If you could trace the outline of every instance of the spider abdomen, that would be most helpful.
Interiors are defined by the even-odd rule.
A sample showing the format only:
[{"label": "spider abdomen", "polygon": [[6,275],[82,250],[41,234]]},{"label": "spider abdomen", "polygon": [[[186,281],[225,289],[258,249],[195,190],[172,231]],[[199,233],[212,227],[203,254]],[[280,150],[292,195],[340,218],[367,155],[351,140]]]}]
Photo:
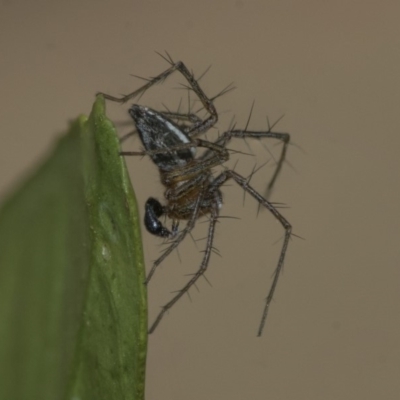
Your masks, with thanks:
[{"label": "spider abdomen", "polygon": [[[195,147],[188,147],[179,149],[179,145],[186,145],[192,141],[181,128],[166,116],[161,113],[144,106],[135,104],[129,109],[129,113],[134,121],[141,140],[145,148],[149,153],[152,160],[160,170],[169,171],[185,166],[194,159],[196,151]],[[172,147],[176,150],[169,151]]]}]

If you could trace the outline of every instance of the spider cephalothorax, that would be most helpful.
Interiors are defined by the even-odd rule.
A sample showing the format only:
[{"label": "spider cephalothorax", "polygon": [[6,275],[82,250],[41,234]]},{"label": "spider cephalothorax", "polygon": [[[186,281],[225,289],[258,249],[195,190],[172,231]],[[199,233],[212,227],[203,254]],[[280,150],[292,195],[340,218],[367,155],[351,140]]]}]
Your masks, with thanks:
[{"label": "spider cephalothorax", "polygon": [[[208,131],[218,121],[218,115],[212,99],[207,97],[192,74],[181,61],[174,63],[169,56],[170,68],[149,81],[139,89],[121,98],[103,94],[106,99],[123,103],[141,94],[156,83],[163,81],[175,71],[179,71],[186,79],[190,87],[198,97],[209,116],[203,119],[192,113],[185,114],[156,111],[148,107],[135,104],[130,107],[129,113],[133,119],[138,133],[144,147],[144,151],[130,152],[121,152],[122,155],[148,155],[159,169],[161,181],[165,188],[164,196],[165,200],[164,205],[152,197],[146,201],[144,223],[149,232],[160,237],[173,239],[166,251],[154,263],[146,279],[147,284],[158,266],[183,240],[191,231],[200,217],[207,215],[209,219],[208,233],[203,259],[199,268],[182,289],[164,306],[149,330],[153,332],[165,314],[196,282],[205,272],[208,266],[213,246],[215,228],[222,202],[221,188],[229,179],[234,181],[274,215],[284,228],[285,232],[282,248],[271,286],[267,296],[258,333],[261,335],[283,264],[292,229],[290,224],[270,202],[249,185],[248,179],[230,169],[225,169],[217,176],[213,176],[213,168],[221,165],[229,159],[229,153],[226,147],[229,141],[234,138],[274,138],[283,141],[283,148],[272,178],[267,187],[267,194],[271,191],[284,161],[290,136],[286,133],[267,131],[254,131],[234,129],[226,131],[213,142],[197,138]],[[160,220],[162,214],[172,220],[171,230],[164,226]],[[178,225],[181,220],[187,221],[184,229],[179,230]],[[204,152],[198,157],[196,153],[197,148],[203,148]],[[174,120],[186,121],[185,125],[179,125]]]}]

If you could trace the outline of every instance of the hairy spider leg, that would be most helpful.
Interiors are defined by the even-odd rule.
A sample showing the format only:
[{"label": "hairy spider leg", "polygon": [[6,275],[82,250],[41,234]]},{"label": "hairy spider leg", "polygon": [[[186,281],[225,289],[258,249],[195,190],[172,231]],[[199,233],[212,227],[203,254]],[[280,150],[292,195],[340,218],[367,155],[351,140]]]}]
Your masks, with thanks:
[{"label": "hairy spider leg", "polygon": [[183,113],[168,111],[163,111],[159,113],[162,114],[167,117],[173,119],[180,121],[185,121],[189,122],[193,124],[198,124],[202,122],[203,120],[195,114],[193,113]]},{"label": "hairy spider leg", "polygon": [[[285,230],[285,234],[283,243],[277,266],[274,273],[274,277],[266,299],[257,335],[261,337],[268,314],[269,308],[273,298],[284,263],[284,261],[290,237],[291,237],[292,227],[288,221],[280,214],[278,210],[251,186],[248,183],[247,179],[231,170],[226,170],[219,175],[211,184],[212,189],[216,194],[218,189],[230,179],[232,179],[262,205],[271,212],[274,216],[281,224]],[[212,206],[211,213],[209,231],[207,237],[207,243],[204,256],[201,264],[198,270],[188,282],[169,302],[165,304],[150,328],[148,333],[152,333],[156,328],[165,314],[196,282],[207,270],[213,243],[215,228],[215,224],[218,218],[219,210],[217,196]],[[194,227],[199,209],[199,200],[197,200],[197,207],[180,238],[172,244],[154,264],[152,270],[153,274],[158,265],[181,243],[184,238]]]},{"label": "hairy spider leg", "polygon": [[148,90],[153,85],[163,81],[175,71],[179,71],[185,78],[189,84],[191,89],[194,91],[207,111],[211,115],[207,118],[196,122],[190,127],[186,133],[190,136],[198,135],[205,132],[213,126],[218,120],[218,114],[212,102],[205,94],[192,74],[187,68],[183,62],[179,61],[175,63],[171,60],[167,60],[172,66],[157,76],[151,79],[143,86],[131,93],[119,98],[100,92],[97,94],[102,94],[105,99],[121,103],[125,103]]},{"label": "hairy spider leg", "polygon": [[[196,161],[184,166],[173,169],[175,170],[163,172],[163,182],[167,182],[177,177],[182,177],[182,180],[189,180],[200,172],[208,170],[215,166],[222,164],[229,159],[229,155],[228,150],[214,143],[200,139],[194,139],[188,143],[184,143],[167,148],[150,151],[137,151],[139,152],[126,151],[120,152],[120,155],[131,156],[143,156],[147,155],[149,156],[157,154],[169,153],[173,151],[177,151],[189,148],[198,147],[207,148],[211,150],[214,154],[208,158],[203,160],[193,160]],[[178,187],[177,191],[184,191]]]},{"label": "hairy spider leg", "polygon": [[164,305],[148,331],[149,333],[153,333],[164,316],[168,310],[172,308],[177,301],[189,290],[206,271],[208,266],[213,246],[212,246],[214,238],[215,226],[218,218],[219,212],[218,199],[216,197],[211,210],[209,227],[208,231],[206,248],[205,249],[203,259],[199,268],[189,281],[185,285],[182,289],[180,289],[177,293],[169,302]]},{"label": "hairy spider leg", "polygon": [[[213,142],[216,144],[224,148],[230,142],[232,138],[239,138],[243,139],[248,138],[254,138],[258,139],[267,138],[271,138],[279,140],[283,142],[283,144],[279,159],[276,164],[276,166],[273,175],[268,184],[266,190],[265,198],[268,199],[271,195],[274,185],[281,171],[284,162],[286,158],[287,150],[290,140],[290,134],[288,133],[277,132],[267,131],[257,131],[239,130],[235,129],[235,130],[226,131],[218,138]],[[209,155],[209,151],[206,151],[201,158],[206,159]]]},{"label": "hairy spider leg", "polygon": [[232,179],[263,206],[270,211],[281,224],[285,230],[285,234],[283,243],[277,266],[274,272],[274,277],[267,296],[257,336],[261,336],[266,320],[271,302],[282,270],[287,249],[292,230],[292,226],[279,212],[272,204],[256,191],[253,187],[248,184],[248,180],[244,177],[231,170],[226,170],[216,177],[212,184],[215,189],[220,188],[224,183],[230,179]]}]

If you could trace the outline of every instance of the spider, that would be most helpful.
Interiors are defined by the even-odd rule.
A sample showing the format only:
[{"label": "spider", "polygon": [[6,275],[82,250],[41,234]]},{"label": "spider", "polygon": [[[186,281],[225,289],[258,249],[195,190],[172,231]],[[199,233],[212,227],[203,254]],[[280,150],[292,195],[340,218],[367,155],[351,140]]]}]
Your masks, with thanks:
[{"label": "spider", "polygon": [[[176,62],[167,54],[168,58],[162,56],[171,66],[157,76],[148,80],[146,84],[129,94],[119,98],[103,93],[104,98],[115,102],[124,103],[142,94],[155,84],[162,82],[177,70],[187,81],[190,89],[197,95],[208,115],[204,120],[193,113],[188,114],[159,111],[134,103],[129,109],[129,113],[133,120],[145,151],[124,151],[119,154],[126,156],[149,156],[159,170],[161,181],[165,188],[164,196],[165,200],[164,205],[152,197],[147,200],[145,206],[144,225],[151,234],[170,240],[169,247],[153,264],[144,283],[149,282],[158,267],[165,259],[185,238],[194,228],[198,219],[204,216],[209,216],[208,231],[203,259],[198,269],[181,289],[163,307],[149,329],[149,333],[153,332],[167,312],[198,280],[207,270],[212,250],[216,224],[223,204],[221,188],[230,179],[252,196],[262,206],[269,210],[280,223],[285,232],[278,262],[263,310],[257,336],[261,336],[283,265],[292,229],[291,225],[281,214],[276,207],[250,185],[249,180],[231,169],[226,168],[217,176],[213,176],[213,168],[221,165],[229,159],[229,152],[226,146],[234,138],[273,138],[283,141],[283,147],[272,178],[267,187],[267,196],[271,191],[283,164],[290,138],[289,133],[282,133],[269,131],[256,131],[233,129],[226,131],[213,142],[199,138],[215,125],[219,118],[212,98],[207,97],[192,73],[188,69],[182,61]],[[167,228],[159,219],[163,215],[172,220],[171,229]],[[181,220],[187,221],[184,229],[179,230],[178,225]],[[204,148],[204,153],[196,157],[197,148]]]}]

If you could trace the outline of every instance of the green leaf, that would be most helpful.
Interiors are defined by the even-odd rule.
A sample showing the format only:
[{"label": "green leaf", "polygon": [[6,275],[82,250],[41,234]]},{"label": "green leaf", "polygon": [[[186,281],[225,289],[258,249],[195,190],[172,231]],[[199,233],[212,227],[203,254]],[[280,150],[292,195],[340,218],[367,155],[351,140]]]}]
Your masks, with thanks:
[{"label": "green leaf", "polygon": [[98,96],[89,119],[81,117],[73,123],[69,132],[58,143],[53,153],[39,169],[3,206],[0,212],[0,399],[20,400],[139,399],[144,399],[144,383],[147,340],[147,295],[144,283],[145,276],[142,247],[136,201],[123,158],[119,154],[119,142],[112,124],[104,115],[104,99]]}]

